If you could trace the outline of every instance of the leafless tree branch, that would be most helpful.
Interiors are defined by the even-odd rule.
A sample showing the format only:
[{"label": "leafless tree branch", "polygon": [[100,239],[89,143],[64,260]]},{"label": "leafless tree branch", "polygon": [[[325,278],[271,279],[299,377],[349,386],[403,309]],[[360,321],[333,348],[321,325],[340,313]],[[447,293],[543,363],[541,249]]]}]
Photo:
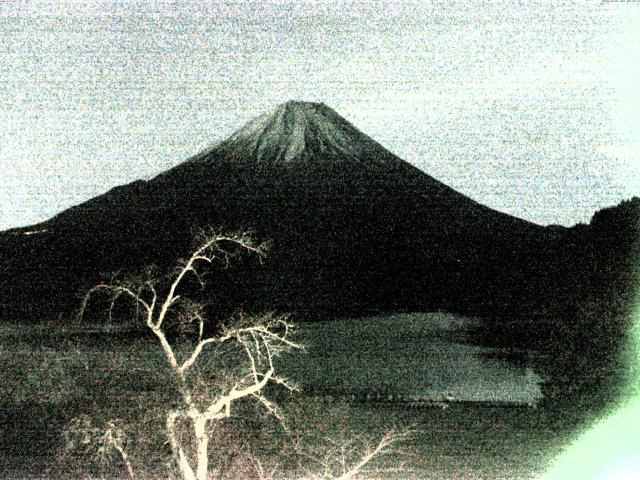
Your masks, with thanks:
[{"label": "leafless tree branch", "polygon": [[[203,305],[183,298],[178,292],[188,274],[192,274],[203,288],[205,283],[202,273],[198,269],[199,265],[208,265],[219,259],[226,265],[239,249],[255,254],[262,260],[266,252],[266,243],[256,244],[246,231],[226,236],[206,229],[198,236],[198,243],[188,258],[180,262],[166,290],[159,287],[157,279],[151,278],[122,282],[102,283],[89,290],[83,299],[80,311],[80,319],[84,314],[90,298],[94,293],[102,291],[112,295],[109,312],[110,317],[118,298],[127,296],[146,313],[144,322],[158,340],[169,368],[176,378],[182,397],[183,408],[167,413],[166,428],[169,441],[178,468],[184,480],[206,480],[208,473],[208,442],[207,423],[231,416],[231,405],[240,398],[251,397],[257,399],[267,410],[278,418],[282,419],[274,403],[260,393],[271,380],[288,388],[293,388],[284,378],[274,376],[273,358],[288,349],[300,347],[288,338],[291,327],[286,318],[271,314],[260,317],[245,317],[241,314],[233,326],[223,327],[221,335],[204,338],[205,315]],[[204,399],[196,391],[198,383],[189,376],[208,345],[220,345],[228,342],[235,343],[245,352],[249,372],[232,386],[216,396],[206,395]],[[196,323],[197,339],[180,361],[164,329],[171,311],[172,317],[185,324]],[[195,462],[192,466],[191,455],[187,453],[176,432],[177,423],[186,421],[191,422],[196,443]],[[236,252],[228,249],[232,245],[236,248]]]}]

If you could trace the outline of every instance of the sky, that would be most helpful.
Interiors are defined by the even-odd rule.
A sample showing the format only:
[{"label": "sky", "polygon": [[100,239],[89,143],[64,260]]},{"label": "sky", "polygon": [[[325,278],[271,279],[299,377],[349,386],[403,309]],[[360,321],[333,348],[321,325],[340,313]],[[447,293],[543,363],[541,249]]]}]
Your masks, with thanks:
[{"label": "sky", "polygon": [[274,110],[281,103],[291,99],[324,102],[393,152],[453,188],[490,207],[539,223],[568,225],[589,221],[594,211],[640,193],[640,4],[601,1],[576,3],[474,2],[283,1],[155,2],[71,0],[0,0],[0,229],[33,224],[121,184],[152,177],[225,138],[258,114]]}]

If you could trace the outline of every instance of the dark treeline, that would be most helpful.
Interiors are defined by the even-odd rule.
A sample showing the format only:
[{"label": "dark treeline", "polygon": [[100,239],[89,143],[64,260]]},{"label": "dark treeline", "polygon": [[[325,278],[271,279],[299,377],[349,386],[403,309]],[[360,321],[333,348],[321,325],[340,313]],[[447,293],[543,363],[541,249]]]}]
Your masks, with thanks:
[{"label": "dark treeline", "polygon": [[551,379],[544,387],[548,396],[568,402],[580,402],[603,406],[617,397],[628,380],[629,366],[634,359],[630,346],[630,333],[640,288],[640,199],[635,197],[618,205],[596,212],[588,225],[580,224],[562,231],[550,249],[552,261],[545,266],[547,287],[533,289],[529,298],[533,308],[528,311],[497,315],[483,333],[486,344],[534,349],[545,354],[542,360],[536,366],[538,370]]}]

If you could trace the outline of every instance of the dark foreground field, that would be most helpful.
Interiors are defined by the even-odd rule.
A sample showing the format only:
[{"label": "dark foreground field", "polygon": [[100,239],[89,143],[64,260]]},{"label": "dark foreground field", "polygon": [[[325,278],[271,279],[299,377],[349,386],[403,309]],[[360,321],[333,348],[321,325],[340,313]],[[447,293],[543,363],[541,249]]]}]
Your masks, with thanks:
[{"label": "dark foreground field", "polygon": [[[238,417],[220,426],[214,435],[212,467],[221,478],[256,477],[255,458],[267,465],[278,464],[283,477],[304,476],[300,459],[292,454],[289,446],[298,442],[317,457],[338,445],[374,442],[388,430],[414,432],[394,453],[380,458],[367,473],[370,478],[473,479],[533,479],[547,468],[577,434],[601,415],[601,406],[584,399],[541,401],[536,409],[524,405],[538,399],[533,375],[521,365],[510,366],[503,361],[483,363],[461,335],[469,321],[439,314],[379,318],[372,326],[362,320],[302,325],[298,335],[309,351],[280,359],[281,369],[304,387],[301,393],[273,392],[288,420],[289,433],[250,402],[238,406]],[[0,478],[125,478],[125,471],[116,459],[101,457],[79,437],[65,432],[73,419],[82,418],[97,426],[116,418],[130,439],[125,443],[139,478],[173,478],[169,450],[163,434],[162,409],[175,393],[167,379],[162,357],[152,338],[115,330],[44,326],[2,326],[0,333]],[[420,394],[437,400],[444,387],[434,380],[445,375],[458,382],[455,396],[474,395],[480,390],[502,389],[506,385],[520,406],[458,402],[417,407],[411,403],[366,401],[366,393],[384,392],[397,398]],[[429,362],[429,342],[446,342],[460,344],[473,361],[462,360],[449,350],[448,357],[460,376],[447,371],[442,359]],[[374,340],[392,325],[396,339],[390,343],[388,335]],[[307,463],[310,470],[319,469],[311,458]],[[483,382],[474,386],[474,370]],[[371,375],[363,375],[365,365],[370,365]],[[385,362],[390,348],[396,352]]]}]

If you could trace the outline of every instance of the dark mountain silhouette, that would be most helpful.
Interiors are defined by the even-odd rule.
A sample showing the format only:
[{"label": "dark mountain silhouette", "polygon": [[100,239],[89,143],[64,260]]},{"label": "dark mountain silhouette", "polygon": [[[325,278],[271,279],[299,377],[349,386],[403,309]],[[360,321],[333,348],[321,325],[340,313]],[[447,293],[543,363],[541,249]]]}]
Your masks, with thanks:
[{"label": "dark mountain silhouette", "polygon": [[6,317],[31,317],[74,310],[78,304],[76,293],[95,283],[103,272],[134,271],[152,263],[167,269],[190,248],[193,230],[208,225],[223,231],[250,228],[258,239],[269,239],[273,244],[264,266],[247,259],[218,274],[207,294],[221,310],[246,309],[275,309],[305,315],[340,315],[378,310],[443,309],[484,314],[524,311],[560,302],[554,289],[560,287],[566,265],[582,261],[578,248],[566,247],[575,236],[572,229],[540,226],[490,209],[462,195],[392,154],[322,103],[288,102],[272,113],[256,118],[228,139],[151,180],[124,185],[66,211],[41,224],[0,234],[0,249],[5,283],[2,314]]}]

